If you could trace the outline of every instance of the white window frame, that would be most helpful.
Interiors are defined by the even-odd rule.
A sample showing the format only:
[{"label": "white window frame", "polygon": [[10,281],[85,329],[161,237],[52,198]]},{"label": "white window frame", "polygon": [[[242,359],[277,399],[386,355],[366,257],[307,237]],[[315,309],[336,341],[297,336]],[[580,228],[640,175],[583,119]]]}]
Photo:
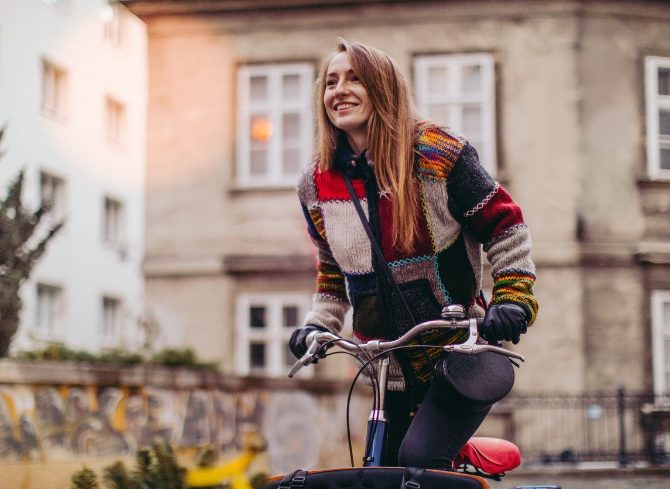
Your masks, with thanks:
[{"label": "white window frame", "polygon": [[107,96],[105,102],[105,124],[107,142],[111,145],[116,146],[120,146],[125,142],[126,132],[126,123],[127,113],[125,104],[120,101],[116,98],[112,96]]},{"label": "white window frame", "polygon": [[65,121],[67,110],[67,99],[68,95],[67,91],[68,77],[67,70],[55,63],[47,59],[42,59],[42,96],[41,109],[44,114],[59,121]]},{"label": "white window frame", "polygon": [[[122,299],[114,295],[108,294],[101,295],[100,306],[101,321],[100,324],[100,333],[101,343],[105,346],[115,346],[119,344],[122,334],[123,303]],[[107,304],[113,304],[113,316],[110,321],[108,314],[111,309],[107,308]]]},{"label": "white window frame", "polygon": [[[288,370],[284,360],[285,344],[287,344],[294,329],[283,326],[282,321],[282,311],[284,306],[298,306],[297,326],[301,326],[304,317],[311,305],[311,296],[305,293],[265,294],[255,293],[257,294],[242,294],[237,297],[236,306],[236,330],[237,334],[236,365],[236,370],[239,375],[245,376],[250,374],[271,377],[284,377]],[[266,365],[264,369],[252,369],[249,348],[251,342],[265,343]],[[250,327],[250,310],[251,306],[262,306],[266,308],[267,314],[267,326],[263,330]],[[300,372],[303,377],[311,377],[314,369],[304,369]]]},{"label": "white window frame", "polygon": [[102,222],[102,242],[116,248],[123,248],[125,239],[125,204],[119,199],[106,195],[103,197]]},{"label": "white window frame", "polygon": [[[449,54],[419,55],[414,58],[415,90],[419,114],[427,114],[429,106],[433,104],[444,104],[450,107],[450,120],[434,122],[442,123],[461,134],[467,139],[469,135],[462,130],[462,108],[467,105],[476,105],[481,108],[482,124],[481,142],[476,145],[481,164],[494,177],[497,171],[495,101],[495,65],[493,55],[489,53],[474,53],[470,54]],[[476,93],[462,93],[461,67],[470,65],[480,65],[482,80],[481,92]],[[444,92],[439,94],[430,94],[428,90],[428,70],[433,67],[447,67],[448,82]]]},{"label": "white window frame", "polygon": [[61,8],[69,12],[71,9],[71,0],[42,0],[43,3],[52,6],[56,6]]},{"label": "white window frame", "polygon": [[667,144],[670,148],[670,136],[661,137],[658,120],[658,116],[659,110],[664,109],[670,111],[670,95],[658,95],[658,73],[659,69],[670,69],[670,57],[658,57],[650,56],[645,58],[645,94],[647,135],[646,139],[647,153],[647,174],[650,179],[670,179],[670,169],[662,169],[660,159],[660,148],[661,144]]},{"label": "white window frame", "polygon": [[[63,332],[64,316],[64,292],[62,287],[58,285],[41,282],[35,284],[35,320],[33,329],[34,335],[37,339],[44,340],[56,340],[60,338]],[[48,304],[44,301],[48,298]]]},{"label": "white window frame", "polygon": [[665,344],[665,339],[670,337],[670,317],[663,317],[664,313],[664,304],[670,304],[670,290],[653,290],[651,296],[652,347],[653,355],[653,370],[654,392],[658,395],[665,395],[670,394],[670,385],[666,382],[667,374],[670,373],[670,351],[666,351]]},{"label": "white window frame", "polygon": [[[282,167],[282,150],[281,117],[285,112],[300,113],[301,120],[299,146],[301,166],[306,165],[313,150],[313,140],[314,126],[312,110],[314,66],[310,63],[272,63],[241,66],[238,70],[237,82],[238,88],[237,146],[236,167],[236,183],[238,187],[291,187],[296,184],[299,173],[285,173]],[[268,172],[263,175],[251,175],[250,156],[251,147],[250,134],[250,115],[255,112],[268,114],[271,128],[279,128],[269,137],[268,148]],[[250,79],[254,76],[266,76],[269,81],[269,96],[266,102],[252,102],[250,98]],[[299,95],[295,100],[285,99],[281,96],[281,83],[283,75],[299,75],[300,82]]]},{"label": "white window frame", "polygon": [[65,179],[46,170],[39,170],[39,192],[40,204],[44,205],[49,198],[51,202],[51,207],[49,211],[45,216],[48,219],[53,222],[59,221],[65,218],[67,205],[66,200],[67,196],[66,191],[66,184]]},{"label": "white window frame", "polygon": [[116,4],[107,4],[102,7],[101,16],[103,31],[103,36],[106,41],[115,46],[121,45],[123,38],[123,14],[120,5]]}]

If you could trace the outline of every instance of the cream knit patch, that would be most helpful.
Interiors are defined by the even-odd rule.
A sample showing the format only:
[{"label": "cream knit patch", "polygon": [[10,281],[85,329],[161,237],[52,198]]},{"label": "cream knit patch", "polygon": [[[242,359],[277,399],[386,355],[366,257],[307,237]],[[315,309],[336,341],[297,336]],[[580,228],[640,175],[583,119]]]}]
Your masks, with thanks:
[{"label": "cream knit patch", "polygon": [[[321,206],[326,234],[332,255],[341,269],[344,273],[357,275],[372,272],[371,247],[369,239],[352,202],[348,201],[333,201],[322,202]],[[360,199],[361,205],[367,217],[367,199]]]},{"label": "cream knit patch", "polygon": [[299,200],[304,205],[309,209],[316,205],[318,201],[314,178],[314,174],[316,167],[315,161],[313,161],[303,169],[296,188]]},{"label": "cream knit patch", "polygon": [[531,243],[530,234],[527,227],[523,226],[514,227],[514,231],[505,234],[504,238],[497,241],[488,248],[487,253],[488,258],[491,264],[491,275],[495,277],[505,270],[520,270],[535,274],[535,267],[530,257]]},{"label": "cream knit patch", "polygon": [[446,184],[442,181],[422,178],[420,181],[423,204],[423,210],[426,215],[429,229],[433,243],[433,251],[437,252],[449,246],[458,236],[461,230],[461,226],[451,214],[448,209],[447,203],[448,199]]}]

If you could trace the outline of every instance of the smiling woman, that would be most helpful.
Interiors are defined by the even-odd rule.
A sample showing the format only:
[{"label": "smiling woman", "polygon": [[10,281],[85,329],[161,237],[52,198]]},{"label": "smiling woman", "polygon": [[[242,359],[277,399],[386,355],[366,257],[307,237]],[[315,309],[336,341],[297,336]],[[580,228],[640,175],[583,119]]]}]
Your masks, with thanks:
[{"label": "smiling woman", "polygon": [[[521,212],[509,195],[480,165],[476,151],[464,138],[445,128],[417,117],[406,79],[389,56],[372,46],[340,40],[336,51],[323,63],[317,83],[316,106],[319,131],[319,154],[304,171],[297,188],[309,233],[318,250],[317,292],[303,326],[293,332],[289,345],[294,355],[302,358],[313,331],[341,332],[348,307],[353,304],[353,334],[357,340],[395,339],[419,322],[438,318],[446,305],[460,304],[470,317],[484,317],[480,334],[491,342],[517,341],[536,317],[537,305],[532,290],[535,269],[530,257],[530,237]],[[384,406],[390,428],[387,453],[382,465],[449,469],[455,456],[485,418],[491,406],[453,407],[432,377],[438,375],[434,365],[444,359],[441,349],[429,350],[412,349],[395,352],[389,369],[388,392]],[[487,251],[494,282],[493,297],[488,306],[481,293],[483,249]],[[460,333],[425,332],[416,342],[446,345],[462,340]],[[490,372],[472,369],[487,378]]]},{"label": "smiling woman", "polygon": [[360,155],[367,147],[367,124],[372,112],[372,106],[366,89],[352,68],[347,52],[340,52],[328,63],[323,101],[324,108],[332,124],[346,134],[347,141],[354,152]]}]

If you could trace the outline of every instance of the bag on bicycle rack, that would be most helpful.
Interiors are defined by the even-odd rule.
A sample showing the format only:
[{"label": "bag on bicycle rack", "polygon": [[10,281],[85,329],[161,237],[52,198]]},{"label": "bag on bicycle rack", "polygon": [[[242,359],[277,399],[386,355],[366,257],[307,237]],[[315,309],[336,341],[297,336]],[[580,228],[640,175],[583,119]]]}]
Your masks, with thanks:
[{"label": "bag on bicycle rack", "polygon": [[489,485],[485,480],[477,476],[440,470],[397,467],[362,467],[358,468],[319,470],[309,472],[300,470],[283,476],[274,477],[268,480],[266,489],[411,489],[488,489]]},{"label": "bag on bicycle rack", "polygon": [[433,382],[437,395],[447,404],[457,409],[478,410],[485,410],[506,396],[510,391],[514,383],[514,371],[511,361],[506,357],[497,353],[484,351],[477,354],[445,353],[436,364]]}]

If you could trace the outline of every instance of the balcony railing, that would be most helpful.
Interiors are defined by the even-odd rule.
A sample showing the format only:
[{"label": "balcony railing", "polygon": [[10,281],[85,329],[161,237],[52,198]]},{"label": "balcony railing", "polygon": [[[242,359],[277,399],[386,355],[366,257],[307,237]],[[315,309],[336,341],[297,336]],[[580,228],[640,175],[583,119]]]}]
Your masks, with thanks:
[{"label": "balcony railing", "polygon": [[621,467],[632,463],[645,462],[654,465],[670,464],[670,395],[660,396],[627,392],[621,388],[615,392],[577,395],[522,395],[510,396],[495,406],[492,414],[503,421],[504,431],[503,436],[515,442],[521,449],[526,464],[572,463],[595,461],[616,461]]}]

